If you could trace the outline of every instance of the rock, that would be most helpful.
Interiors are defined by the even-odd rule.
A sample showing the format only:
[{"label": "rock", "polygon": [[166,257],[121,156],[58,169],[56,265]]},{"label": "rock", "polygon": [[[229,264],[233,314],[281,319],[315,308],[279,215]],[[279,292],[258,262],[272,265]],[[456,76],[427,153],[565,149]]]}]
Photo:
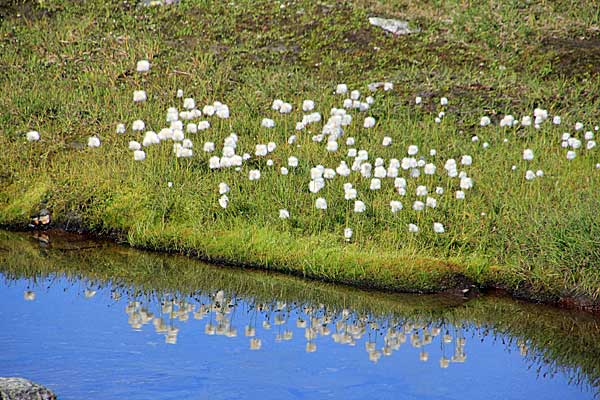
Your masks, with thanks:
[{"label": "rock", "polygon": [[9,377],[11,378],[0,377],[0,400],[56,400],[57,398],[53,392],[46,388],[33,382],[23,378]]},{"label": "rock", "polygon": [[420,31],[419,29],[410,29],[407,21],[398,20],[392,19],[388,19],[377,17],[370,17],[369,21],[371,25],[377,26],[396,35],[403,35],[407,34],[416,33]]}]

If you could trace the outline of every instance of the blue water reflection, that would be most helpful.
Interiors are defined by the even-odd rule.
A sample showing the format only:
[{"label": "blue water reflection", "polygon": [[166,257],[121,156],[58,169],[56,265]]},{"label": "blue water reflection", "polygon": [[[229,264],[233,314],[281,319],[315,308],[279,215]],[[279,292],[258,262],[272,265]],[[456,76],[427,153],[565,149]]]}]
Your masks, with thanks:
[{"label": "blue water reflection", "polygon": [[182,297],[166,294],[148,296],[91,285],[87,282],[57,276],[35,281],[26,279],[9,280],[0,275],[0,349],[0,376],[23,376],[48,386],[63,399],[93,398],[98,399],[308,399],[334,398],[355,399],[367,398],[388,399],[517,399],[528,398],[551,399],[593,399],[594,390],[581,384],[569,384],[571,373],[559,371],[544,378],[544,365],[533,361],[528,344],[501,334],[492,335],[468,322],[458,326],[392,315],[378,316],[358,313],[350,309],[334,309],[327,306],[284,302],[258,303],[249,296],[237,299],[233,293],[218,291]]}]

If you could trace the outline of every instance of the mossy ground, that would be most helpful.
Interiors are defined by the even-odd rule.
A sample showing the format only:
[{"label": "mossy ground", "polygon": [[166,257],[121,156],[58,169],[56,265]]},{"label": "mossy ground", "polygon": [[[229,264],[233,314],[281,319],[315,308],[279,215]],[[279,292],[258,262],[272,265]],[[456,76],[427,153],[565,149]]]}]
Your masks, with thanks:
[{"label": "mossy ground", "polygon": [[[594,168],[598,153],[566,161],[559,135],[578,120],[588,127],[597,124],[600,91],[599,14],[593,3],[573,5],[570,1],[532,3],[517,1],[467,3],[391,1],[321,2],[238,1],[234,3],[188,0],[175,7],[145,8],[123,1],[57,1],[19,1],[0,9],[0,224],[23,225],[42,207],[50,208],[55,223],[89,228],[101,233],[114,232],[133,246],[197,253],[209,259],[251,264],[327,280],[395,290],[434,291],[450,288],[467,279],[481,286],[499,286],[537,298],[600,298],[600,172]],[[232,170],[210,173],[200,148],[205,139],[219,143],[233,131],[240,134],[242,151],[252,152],[255,141],[285,142],[297,119],[276,116],[277,128],[266,133],[259,125],[275,97],[297,103],[313,98],[322,112],[340,103],[331,90],[342,81],[365,92],[367,82],[393,80],[395,91],[378,98],[371,114],[378,119],[378,131],[370,137],[351,127],[347,133],[361,139],[360,145],[379,157],[401,157],[408,144],[418,144],[421,149],[436,148],[445,159],[471,153],[476,161],[469,171],[476,183],[464,204],[443,200],[436,210],[417,216],[410,210],[391,218],[387,204],[394,193],[365,193],[368,211],[357,217],[342,199],[331,199],[327,213],[319,213],[307,188],[307,170],[318,163],[337,163],[323,148],[311,144],[309,135],[299,136],[300,150],[282,144],[273,161],[282,166],[290,154],[302,160],[297,172],[282,180],[256,159],[249,165],[263,169],[263,178],[254,185]],[[145,163],[134,163],[126,143],[138,136],[114,134],[116,123],[142,118],[157,131],[163,123],[167,106],[178,105],[173,93],[180,87],[200,104],[221,100],[231,107],[232,119],[214,120],[211,129],[193,136],[198,158],[176,161],[169,146],[149,149]],[[503,114],[524,115],[539,105],[560,116],[569,127],[506,131],[478,128],[479,116],[489,115],[496,124]],[[368,24],[368,16],[407,18],[421,33],[396,37]],[[545,178],[527,183],[520,154],[528,146],[536,151],[536,168],[545,170]],[[419,235],[408,235],[405,224],[416,220],[424,227],[441,220],[448,229],[442,236],[423,228]],[[232,188],[230,207],[225,212],[218,207],[217,183],[227,181]],[[441,95],[451,99],[443,124],[433,123]],[[144,76],[134,71],[138,59],[150,59],[153,69]],[[144,88],[150,100],[142,105],[131,102],[132,91]],[[27,144],[23,134],[32,128],[41,132],[42,141]],[[100,149],[86,149],[85,142],[93,134],[104,141]],[[474,133],[492,145],[488,152],[469,140]],[[352,243],[345,243],[341,232],[348,225],[356,231]],[[454,190],[446,180],[432,178],[425,184]],[[289,208],[292,217],[284,222],[277,218],[278,208]],[[394,137],[393,147],[381,149],[383,134]],[[341,180],[325,189],[328,195],[341,192]],[[424,97],[423,107],[413,106],[415,95]],[[519,164],[519,173],[510,174],[512,164]]]}]

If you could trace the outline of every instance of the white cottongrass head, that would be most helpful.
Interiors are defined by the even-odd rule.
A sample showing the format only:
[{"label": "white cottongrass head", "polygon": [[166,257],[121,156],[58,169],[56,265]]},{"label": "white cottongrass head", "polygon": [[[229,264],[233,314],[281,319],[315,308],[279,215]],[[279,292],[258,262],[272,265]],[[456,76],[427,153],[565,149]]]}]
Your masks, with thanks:
[{"label": "white cottongrass head", "polygon": [[141,150],[141,146],[142,147],[140,143],[136,141],[130,141],[128,145],[128,149],[131,150],[135,151],[137,150]]},{"label": "white cottongrass head", "polygon": [[279,110],[280,113],[283,114],[287,114],[291,112],[292,110],[292,106],[290,103],[284,102],[281,106]]},{"label": "white cottongrass head", "polygon": [[435,233],[444,233],[445,231],[444,225],[438,222],[435,222],[433,225],[433,229]]},{"label": "white cottongrass head", "polygon": [[123,134],[127,131],[126,130],[125,124],[121,123],[119,123],[116,128],[116,133],[119,134]]},{"label": "white cottongrass head", "polygon": [[143,90],[135,90],[133,96],[133,101],[136,102],[142,102],[147,100],[147,95],[145,91]]},{"label": "white cottongrass head", "polygon": [[280,209],[279,212],[279,218],[282,219],[288,219],[290,218],[290,214],[288,210],[286,209]]},{"label": "white cottongrass head", "polygon": [[338,84],[336,88],[336,94],[343,94],[347,93],[348,89],[347,85],[345,84]]},{"label": "white cottongrass head", "polygon": [[40,135],[38,131],[33,131],[33,130],[26,133],[26,139],[30,142],[37,141],[40,139]]},{"label": "white cottongrass head", "polygon": [[417,145],[410,145],[408,148],[408,155],[409,155],[413,156],[417,154],[419,150]]},{"label": "white cottongrass head", "polygon": [[448,103],[448,99],[446,97],[442,97],[440,100],[440,104],[443,106],[446,106]]},{"label": "white cottongrass head", "polygon": [[304,112],[308,112],[313,110],[315,105],[314,101],[312,100],[304,100],[302,104],[302,109]]},{"label": "white cottongrass head", "polygon": [[376,122],[374,117],[366,117],[364,121],[363,126],[365,128],[370,128],[374,127]]},{"label": "white cottongrass head", "polygon": [[399,201],[393,200],[389,203],[391,210],[392,213],[396,213],[403,209],[403,206],[401,202]]},{"label": "white cottongrass head", "polygon": [[319,198],[317,198],[315,202],[315,206],[317,209],[326,210],[327,208],[327,203],[325,199],[321,197]]},{"label": "white cottongrass head", "polygon": [[525,149],[523,152],[523,160],[524,160],[528,161],[533,160],[534,156],[533,150],[529,149]]},{"label": "white cottongrass head", "polygon": [[536,176],[535,172],[531,170],[527,170],[525,175],[525,179],[528,180],[532,180],[536,178]]},{"label": "white cottongrass head", "polygon": [[411,223],[409,224],[408,225],[408,231],[412,233],[418,233],[419,231],[419,227],[416,225],[412,223]]},{"label": "white cottongrass head", "polygon": [[425,208],[425,204],[421,201],[415,201],[413,204],[413,210],[417,211],[421,211]]},{"label": "white cottongrass head", "polygon": [[275,123],[274,120],[267,118],[263,118],[261,122],[261,126],[267,128],[271,128],[275,127]]},{"label": "white cottongrass head", "polygon": [[576,152],[571,150],[567,152],[566,156],[567,160],[572,160],[576,158]]},{"label": "white cottongrass head", "polygon": [[228,184],[224,182],[220,182],[219,185],[219,194],[225,194],[229,192],[230,190],[230,188]]},{"label": "white cottongrass head", "polygon": [[353,230],[350,228],[345,228],[344,231],[344,238],[348,241],[352,238],[353,234]]},{"label": "white cottongrass head", "polygon": [[482,116],[480,120],[480,126],[484,127],[490,125],[491,121],[491,119],[487,116]]},{"label": "white cottongrass head", "polygon": [[220,206],[224,209],[226,209],[227,208],[229,203],[229,199],[227,195],[223,194],[219,199],[218,201]]},{"label": "white cottongrass head", "polygon": [[261,174],[259,170],[250,170],[249,173],[249,179],[250,181],[259,180],[261,176]]},{"label": "white cottongrass head", "polygon": [[134,160],[137,161],[141,161],[145,160],[146,156],[146,153],[142,150],[135,150],[134,153]]},{"label": "white cottongrass head", "polygon": [[382,145],[385,147],[387,147],[391,145],[392,143],[392,138],[388,136],[385,136],[382,141]]},{"label": "white cottongrass head", "polygon": [[183,107],[188,110],[191,110],[195,108],[195,100],[192,98],[185,98],[183,101]]},{"label": "white cottongrass head", "polygon": [[359,200],[356,200],[354,204],[354,212],[357,213],[362,213],[366,210],[366,206],[365,203]]},{"label": "white cottongrass head", "polygon": [[148,60],[141,60],[137,62],[136,69],[137,72],[146,72],[150,70],[150,64]]},{"label": "white cottongrass head", "polygon": [[132,130],[135,131],[141,131],[145,129],[145,124],[143,120],[138,120],[140,119],[136,120],[132,123]]},{"label": "white cottongrass head", "polygon": [[88,147],[92,148],[96,148],[100,146],[101,142],[99,138],[97,136],[93,136],[88,138],[88,142],[87,143]]}]

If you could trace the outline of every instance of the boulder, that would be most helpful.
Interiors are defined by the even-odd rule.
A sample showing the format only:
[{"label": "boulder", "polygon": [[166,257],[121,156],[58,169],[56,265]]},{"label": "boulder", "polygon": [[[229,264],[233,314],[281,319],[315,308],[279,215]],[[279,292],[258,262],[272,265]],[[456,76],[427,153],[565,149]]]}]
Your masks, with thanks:
[{"label": "boulder", "polygon": [[45,387],[23,378],[9,377],[0,377],[0,400],[56,400],[57,398],[55,394]]}]

